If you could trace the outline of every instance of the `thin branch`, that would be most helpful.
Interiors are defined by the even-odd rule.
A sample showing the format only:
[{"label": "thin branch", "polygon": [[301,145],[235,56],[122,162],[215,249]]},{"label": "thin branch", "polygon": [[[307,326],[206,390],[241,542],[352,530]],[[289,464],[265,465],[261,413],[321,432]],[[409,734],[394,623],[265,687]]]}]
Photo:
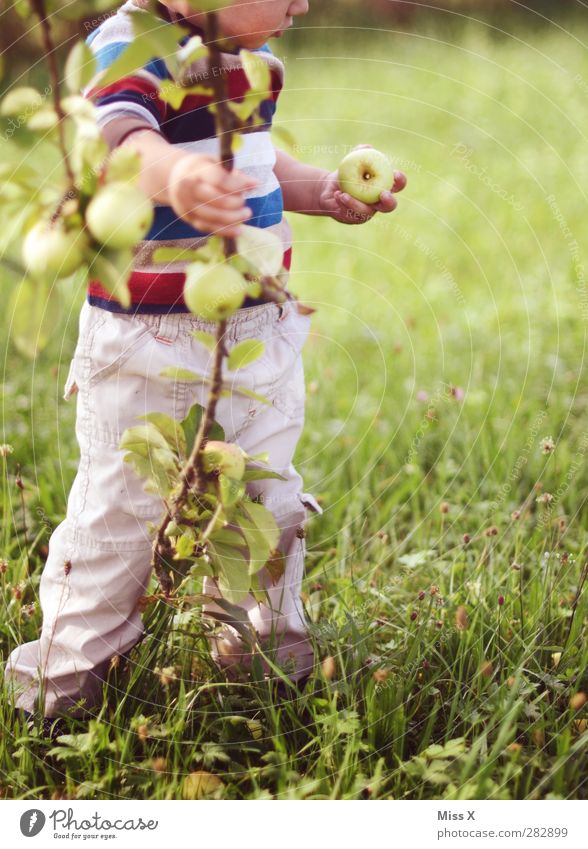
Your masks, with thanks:
[{"label": "thin branch", "polygon": [[70,188],[75,190],[75,177],[71,165],[65,137],[65,125],[66,117],[61,102],[59,72],[56,55],[56,50],[53,40],[50,21],[47,16],[45,5],[45,0],[31,0],[32,6],[40,22],[43,45],[47,62],[51,84],[54,109],[58,120],[57,126],[59,145],[63,158],[64,166]]}]

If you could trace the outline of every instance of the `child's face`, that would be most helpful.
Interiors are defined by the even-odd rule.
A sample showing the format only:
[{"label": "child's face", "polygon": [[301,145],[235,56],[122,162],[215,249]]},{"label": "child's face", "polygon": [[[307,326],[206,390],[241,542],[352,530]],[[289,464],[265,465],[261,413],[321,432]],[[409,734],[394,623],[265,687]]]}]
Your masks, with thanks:
[{"label": "child's face", "polygon": [[[221,10],[218,14],[222,33],[242,47],[252,49],[262,46],[271,36],[278,36],[291,26],[294,17],[306,14],[309,8],[309,0],[233,0],[232,4]],[[197,24],[202,23],[203,15],[193,10],[198,4],[197,0],[170,0],[166,4]]]}]

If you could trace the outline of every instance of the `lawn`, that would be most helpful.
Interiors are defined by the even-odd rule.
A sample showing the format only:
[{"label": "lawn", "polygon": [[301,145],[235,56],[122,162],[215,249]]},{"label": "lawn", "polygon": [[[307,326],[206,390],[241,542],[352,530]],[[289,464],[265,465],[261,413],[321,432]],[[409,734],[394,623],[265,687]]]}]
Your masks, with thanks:
[{"label": "lawn", "polygon": [[[585,274],[588,86],[587,27],[537,29],[508,36],[474,25],[459,35],[419,32],[313,33],[304,46],[299,32],[274,46],[286,59],[287,87],[278,113],[300,159],[333,169],[350,146],[367,141],[389,154],[410,178],[397,213],[358,228],[294,215],[295,251],[290,288],[317,310],[307,348],[307,429],[298,453],[298,466],[325,511],[309,525],[305,602],[322,664],[303,689],[280,698],[267,682],[231,685],[211,669],[198,610],[182,612],[163,641],[149,640],[135,653],[131,678],[112,677],[100,715],[88,726],[76,722],[59,749],[15,726],[5,703],[1,711],[0,792],[8,798],[259,798],[530,799],[588,798],[587,667],[586,525],[588,492],[585,367],[588,292]],[[2,441],[14,447],[5,462],[1,655],[38,632],[37,588],[49,531],[61,520],[78,459],[73,435],[74,407],[61,400],[82,294],[71,285],[47,349],[30,363],[8,345],[3,358]],[[21,495],[14,482],[20,463],[31,569],[28,575]],[[4,271],[3,301],[16,279]]]}]

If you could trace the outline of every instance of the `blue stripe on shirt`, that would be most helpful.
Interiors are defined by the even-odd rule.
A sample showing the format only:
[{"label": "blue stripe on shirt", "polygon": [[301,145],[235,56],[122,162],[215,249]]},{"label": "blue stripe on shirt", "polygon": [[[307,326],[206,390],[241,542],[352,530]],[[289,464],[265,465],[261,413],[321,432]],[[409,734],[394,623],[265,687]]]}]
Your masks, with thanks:
[{"label": "blue stripe on shirt", "polygon": [[[127,48],[131,42],[112,42],[99,49],[95,52],[95,56],[98,73],[107,70],[119,57]],[[149,72],[161,80],[171,79],[171,76],[164,61],[159,58],[155,58],[143,66],[144,70]],[[136,70],[140,70],[139,66]]]},{"label": "blue stripe on shirt", "polygon": [[[204,237],[209,234],[194,228],[186,222],[178,218],[172,208],[168,206],[155,207],[154,222],[151,229],[145,238],[146,241],[191,239]],[[246,204],[252,211],[252,217],[247,221],[247,225],[264,228],[280,223],[283,213],[283,205],[282,190],[279,188],[262,197],[247,199]]]}]

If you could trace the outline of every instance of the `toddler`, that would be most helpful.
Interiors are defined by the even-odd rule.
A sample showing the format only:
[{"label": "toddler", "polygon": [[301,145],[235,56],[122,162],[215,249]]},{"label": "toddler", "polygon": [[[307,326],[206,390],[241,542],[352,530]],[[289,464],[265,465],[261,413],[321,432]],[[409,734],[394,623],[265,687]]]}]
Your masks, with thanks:
[{"label": "toddler", "polygon": [[[211,355],[192,335],[197,328],[214,333],[214,326],[189,313],[183,301],[184,264],[155,265],[152,253],[161,246],[200,247],[211,233],[234,237],[243,223],[272,230],[283,242],[285,268],[291,265],[291,235],[283,211],[329,216],[345,224],[361,223],[396,208],[395,193],[406,185],[402,173],[374,206],[364,204],[341,191],[335,174],[301,163],[273,147],[270,131],[284,76],[284,66],[266,44],[308,11],[308,0],[235,1],[218,13],[221,31],[226,38],[220,57],[230,99],[241,99],[248,87],[238,50],[253,50],[271,71],[271,94],[258,108],[263,122],[244,134],[231,174],[221,166],[210,97],[192,93],[176,111],[158,97],[161,83],[172,77],[162,55],[132,75],[104,88],[98,82],[85,93],[95,103],[101,130],[110,147],[129,145],[142,157],[141,184],[155,204],[155,220],[144,241],[137,246],[130,281],[132,307],[123,309],[96,280],[91,280],[79,320],[79,337],[65,388],[65,399],[77,394],[76,434],[80,452],[79,468],[68,499],[66,519],[53,532],[40,586],[43,625],[39,639],[13,650],[5,672],[15,691],[16,707],[51,719],[61,714],[80,715],[98,703],[111,658],[128,653],[144,634],[138,603],[149,583],[151,544],[146,523],[161,520],[162,501],[143,491],[143,483],[124,461],[119,445],[123,432],[147,412],[159,411],[181,421],[195,402],[205,404],[206,391],[198,385],[159,377],[163,368],[175,365],[210,374]],[[281,530],[279,546],[286,563],[283,576],[275,584],[264,570],[261,574],[267,603],[249,597],[242,605],[262,641],[276,640],[278,660],[296,681],[310,673],[313,657],[300,600],[304,553],[304,527],[307,511],[321,512],[313,496],[305,492],[292,460],[304,423],[304,380],[301,354],[311,320],[291,300],[280,306],[248,298],[227,323],[226,347],[250,338],[265,342],[263,357],[236,372],[235,383],[271,399],[270,407],[239,393],[221,400],[216,413],[228,441],[236,441],[248,454],[269,453],[269,466],[285,479],[250,481],[247,491],[270,508]],[[101,71],[109,67],[133,39],[132,16],[144,14],[142,0],[134,0],[105,21],[87,38]],[[188,35],[203,33],[204,16],[195,0],[154,4],[163,28],[179,22]],[[213,641],[213,658],[229,672],[247,665],[248,651],[228,626]],[[193,64],[193,78],[205,84],[209,73],[206,58]],[[219,597],[214,581],[206,580],[204,592]]]}]

